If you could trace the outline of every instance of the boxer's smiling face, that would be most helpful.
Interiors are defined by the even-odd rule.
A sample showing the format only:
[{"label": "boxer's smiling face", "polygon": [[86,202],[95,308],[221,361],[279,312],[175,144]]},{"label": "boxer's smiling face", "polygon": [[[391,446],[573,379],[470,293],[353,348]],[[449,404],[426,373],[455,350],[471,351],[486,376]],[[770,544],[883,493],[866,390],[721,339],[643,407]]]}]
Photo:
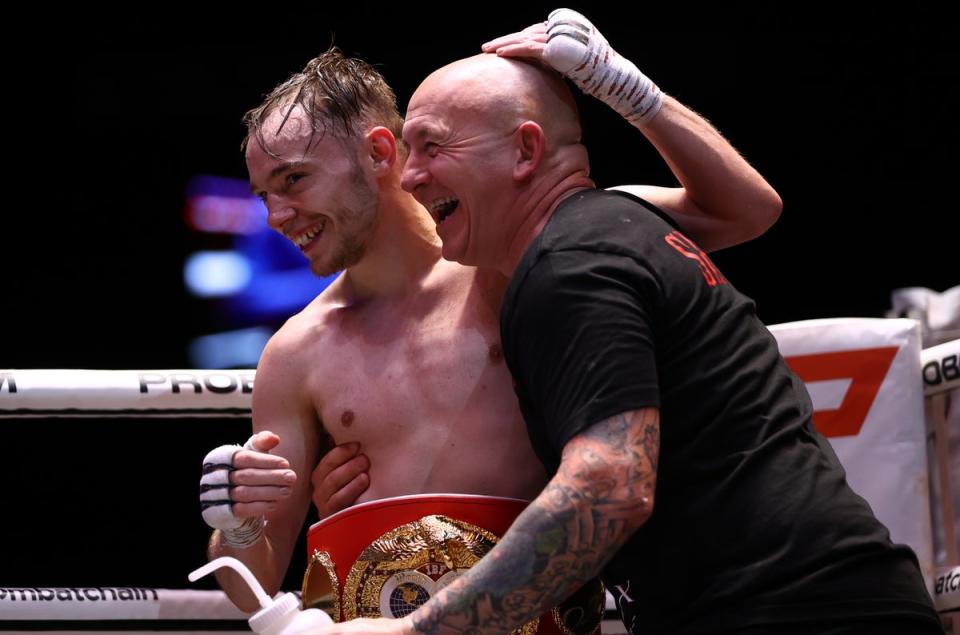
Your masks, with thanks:
[{"label": "boxer's smiling face", "polygon": [[409,150],[400,185],[425,206],[437,224],[437,232],[443,243],[443,258],[469,265],[486,265],[502,239],[500,228],[505,199],[510,190],[509,161],[502,160],[509,144],[509,133],[490,125],[467,105],[454,104],[437,91],[431,91],[425,82],[411,100],[403,130],[403,140]]},{"label": "boxer's smiling face", "polygon": [[287,237],[310,261],[311,268],[316,275],[325,276],[355,264],[361,260],[377,223],[378,192],[375,179],[361,167],[362,140],[337,138],[333,133],[311,135],[310,123],[300,108],[296,107],[281,127],[287,108],[279,108],[269,115],[263,126],[264,148],[252,137],[247,145],[246,159],[252,190],[267,205],[269,226]]}]

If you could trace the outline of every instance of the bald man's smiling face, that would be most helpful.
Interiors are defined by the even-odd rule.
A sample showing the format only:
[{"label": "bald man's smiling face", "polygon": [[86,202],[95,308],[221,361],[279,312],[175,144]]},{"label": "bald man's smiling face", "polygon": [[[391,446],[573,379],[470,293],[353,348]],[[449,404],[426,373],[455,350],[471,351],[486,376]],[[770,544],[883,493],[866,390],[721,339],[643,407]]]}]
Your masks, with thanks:
[{"label": "bald man's smiling face", "polygon": [[483,53],[455,62],[436,71],[425,80],[411,98],[402,135],[409,152],[400,184],[431,212],[443,243],[443,257],[464,264],[495,268],[507,275],[561,196],[575,188],[592,187],[585,148],[580,143],[580,124],[574,101],[559,75],[538,66]]},{"label": "bald man's smiling face", "polygon": [[443,258],[469,265],[488,265],[502,242],[512,188],[511,169],[512,130],[509,122],[488,112],[455,93],[467,89],[459,84],[445,82],[441,81],[426,81],[411,99],[403,131],[403,140],[409,150],[401,185],[427,208],[437,224],[437,231],[443,243]]}]

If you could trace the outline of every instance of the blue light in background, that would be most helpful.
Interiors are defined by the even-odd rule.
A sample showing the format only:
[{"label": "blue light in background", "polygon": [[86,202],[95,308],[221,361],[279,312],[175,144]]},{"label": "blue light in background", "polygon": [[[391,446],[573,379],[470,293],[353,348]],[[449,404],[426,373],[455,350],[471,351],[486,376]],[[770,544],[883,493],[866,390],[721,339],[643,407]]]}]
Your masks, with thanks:
[{"label": "blue light in background", "polygon": [[191,364],[197,368],[252,368],[256,366],[265,345],[272,334],[270,329],[262,327],[251,328],[202,336],[194,339],[190,344],[188,352]]},{"label": "blue light in background", "polygon": [[194,295],[207,298],[228,296],[242,291],[251,280],[253,274],[249,259],[242,254],[234,251],[200,251],[189,255],[184,267],[184,278],[187,289]]}]

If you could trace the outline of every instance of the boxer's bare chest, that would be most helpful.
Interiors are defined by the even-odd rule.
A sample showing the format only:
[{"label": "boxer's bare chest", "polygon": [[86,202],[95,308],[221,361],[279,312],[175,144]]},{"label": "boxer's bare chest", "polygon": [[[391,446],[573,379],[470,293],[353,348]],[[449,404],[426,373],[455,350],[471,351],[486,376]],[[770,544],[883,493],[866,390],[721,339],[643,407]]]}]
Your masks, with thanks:
[{"label": "boxer's bare chest", "polygon": [[[317,347],[316,361],[308,380],[315,407],[326,430],[337,443],[357,441],[371,460],[371,487],[365,498],[417,493],[424,491],[448,491],[519,496],[540,490],[541,470],[533,456],[500,347],[497,303],[472,284],[472,276],[458,275],[419,297],[330,312]],[[508,481],[492,474],[520,463],[530,464]]]}]

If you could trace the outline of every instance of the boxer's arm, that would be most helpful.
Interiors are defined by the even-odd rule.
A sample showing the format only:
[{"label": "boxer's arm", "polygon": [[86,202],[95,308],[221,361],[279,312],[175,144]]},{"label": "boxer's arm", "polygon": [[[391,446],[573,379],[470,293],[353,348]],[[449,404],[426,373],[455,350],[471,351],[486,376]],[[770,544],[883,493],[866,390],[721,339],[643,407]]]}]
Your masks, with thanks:
[{"label": "boxer's arm", "polygon": [[[248,466],[256,463],[256,452],[242,452],[237,454],[231,481],[248,489],[235,488],[234,500],[243,501],[234,504],[234,513],[238,516],[264,515],[266,519],[263,537],[252,545],[239,549],[223,544],[221,532],[215,531],[211,538],[208,554],[211,559],[222,556],[232,556],[244,562],[256,576],[268,594],[273,595],[278,591],[288,567],[310,503],[310,481],[306,476],[318,459],[320,422],[304,389],[303,374],[295,343],[284,343],[281,331],[267,346],[259,363],[253,394],[253,428],[256,433],[271,429],[279,438],[278,444],[270,450],[271,455],[285,459],[296,478],[292,483],[279,472],[267,473]],[[256,610],[259,606],[244,582],[233,571],[221,569],[217,574],[221,586],[235,604],[243,610]],[[290,490],[285,497],[257,494],[257,487],[286,487]]]},{"label": "boxer's arm", "polygon": [[[655,147],[682,186],[677,188],[642,185],[616,187],[646,199],[670,214],[687,234],[706,250],[711,251],[734,245],[762,234],[776,221],[782,208],[781,198],[766,181],[708,121],[676,100],[664,94],[628,60],[618,55],[589,21],[573,11],[559,10],[551,14],[549,24],[536,24],[520,32],[498,38],[483,45],[483,51],[504,56],[537,59],[561,72],[584,90],[608,103],[638,129]],[[618,96],[627,91],[618,91],[614,80],[634,74],[641,89],[648,87],[654,103],[635,109]],[[611,68],[589,73],[579,65],[569,67],[581,52],[585,55],[592,49],[605,53],[603,57],[611,60]],[[623,81],[630,87],[634,86],[633,79]]]},{"label": "boxer's arm", "polygon": [[332,626],[329,634],[352,633],[506,633],[538,616],[598,574],[615,553],[649,517],[653,509],[659,446],[659,410],[651,408],[624,413],[599,422],[570,440],[564,448],[558,472],[543,491],[517,519],[496,546],[483,559],[412,614],[400,620],[361,620]]}]

